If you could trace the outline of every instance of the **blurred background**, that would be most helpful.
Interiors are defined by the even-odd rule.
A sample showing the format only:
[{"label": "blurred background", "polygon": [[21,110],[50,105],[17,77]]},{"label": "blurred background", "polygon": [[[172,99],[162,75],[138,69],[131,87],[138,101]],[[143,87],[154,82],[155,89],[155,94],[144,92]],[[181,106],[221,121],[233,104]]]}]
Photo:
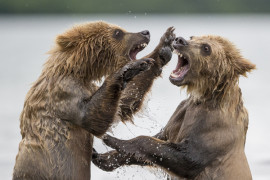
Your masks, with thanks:
[{"label": "blurred background", "polygon": [[[141,57],[151,52],[158,43],[161,36],[169,26],[175,26],[175,32],[177,36],[187,37],[208,34],[213,34],[223,36],[233,41],[245,57],[257,65],[257,69],[248,75],[248,78],[241,78],[239,83],[242,90],[245,105],[249,111],[250,121],[246,145],[246,153],[254,179],[270,180],[270,149],[269,136],[270,121],[269,117],[270,105],[270,87],[269,83],[270,73],[269,69],[270,65],[270,0],[192,0],[138,0],[134,1],[120,0],[100,0],[96,1],[90,0],[60,0],[56,1],[48,0],[0,0],[0,119],[1,123],[0,130],[0,179],[11,179],[16,156],[21,138],[19,126],[19,116],[22,109],[25,96],[30,87],[32,82],[36,80],[41,72],[42,66],[48,57],[46,53],[53,45],[55,36],[74,25],[82,22],[102,20],[119,25],[129,31],[136,32],[148,29],[151,33],[151,40],[148,46],[137,57]],[[177,58],[175,54],[169,64],[164,68],[163,77],[156,80],[146,102],[142,112],[136,116],[134,124],[117,124],[112,129],[113,135],[119,138],[128,139],[140,135],[155,135],[167,122],[179,103],[188,96],[186,92],[171,84],[168,79],[170,73],[176,65]],[[100,170],[93,165],[91,170],[93,180],[118,179],[145,179],[149,180],[166,179],[164,173],[160,170],[150,168],[134,166],[120,168],[113,172],[109,173]],[[95,139],[95,148],[100,152],[105,152],[109,150],[100,140]]]}]

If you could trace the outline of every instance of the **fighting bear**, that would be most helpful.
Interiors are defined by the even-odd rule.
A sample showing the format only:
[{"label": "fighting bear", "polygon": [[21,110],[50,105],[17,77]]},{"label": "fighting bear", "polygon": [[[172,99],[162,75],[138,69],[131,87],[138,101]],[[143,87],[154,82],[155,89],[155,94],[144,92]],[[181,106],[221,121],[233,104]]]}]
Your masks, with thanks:
[{"label": "fighting bear", "polygon": [[243,105],[242,94],[238,83],[240,75],[246,76],[246,72],[250,72],[256,66],[242,57],[238,49],[229,41],[222,37],[209,35],[210,36],[193,37],[189,40],[179,37],[173,42],[173,46],[178,56],[178,62],[176,68],[170,75],[170,80],[174,85],[187,88],[189,95],[187,99],[180,103],[168,123],[162,131],[153,137],[144,136],[140,136],[130,140],[122,140],[106,135],[103,136],[104,143],[116,150],[103,154],[93,153],[93,162],[102,169],[107,171],[111,171],[123,165],[130,165],[135,164],[140,165],[157,166],[162,168],[170,174],[172,179],[194,179],[198,180],[213,179],[252,179],[251,173],[249,167],[244,150],[248,125],[248,113]]},{"label": "fighting bear", "polygon": [[[90,169],[92,153],[93,136],[102,136],[119,115],[124,120],[131,119],[133,114],[139,110],[144,96],[149,90],[154,79],[160,75],[162,67],[170,60],[172,52],[171,42],[174,38],[173,28],[169,28],[163,36],[154,51],[144,58],[136,61],[136,55],[150,42],[150,35],[149,31],[134,33],[128,32],[118,26],[102,22],[92,22],[75,26],[56,38],[56,45],[50,52],[50,56],[45,64],[41,74],[28,92],[20,118],[20,124],[22,139],[20,143],[13,174],[13,179],[90,179]],[[130,90],[137,91],[142,98],[140,99],[128,96]],[[104,82],[100,88],[95,84],[105,78]],[[145,86],[135,88],[141,84]]]}]

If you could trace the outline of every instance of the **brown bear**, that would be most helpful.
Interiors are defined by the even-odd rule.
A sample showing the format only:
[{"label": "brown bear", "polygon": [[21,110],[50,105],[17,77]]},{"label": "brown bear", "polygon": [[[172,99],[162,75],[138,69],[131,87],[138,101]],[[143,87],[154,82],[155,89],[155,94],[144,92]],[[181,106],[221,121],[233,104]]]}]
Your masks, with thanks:
[{"label": "brown bear", "polygon": [[102,169],[107,171],[111,171],[123,165],[129,165],[133,164],[142,165],[151,165],[160,167],[166,170],[173,179],[194,179],[198,180],[213,179],[241,179],[246,180],[252,178],[244,150],[247,129],[248,127],[248,115],[247,111],[243,105],[242,95],[238,84],[239,76],[244,75],[256,67],[242,56],[237,48],[230,42],[222,37],[209,35],[211,36],[193,37],[188,41],[181,37],[176,38],[173,44],[175,51],[178,55],[178,62],[176,68],[170,75],[170,80],[174,85],[179,86],[186,87],[190,96],[178,106],[168,123],[162,131],[153,137],[144,136],[140,136],[130,140],[120,140],[105,134],[103,138],[105,144],[117,150],[110,151],[104,154],[93,153],[93,162]]},{"label": "brown bear", "polygon": [[[57,37],[55,46],[50,52],[50,56],[43,69],[41,74],[28,92],[20,118],[20,124],[22,139],[20,144],[12,179],[90,179],[90,168],[92,153],[93,136],[102,136],[114,121],[119,114],[123,121],[131,118],[133,114],[139,110],[144,96],[149,90],[154,79],[161,74],[161,68],[171,59],[172,49],[171,44],[174,38],[173,28],[169,28],[162,37],[158,45],[151,54],[140,60],[136,60],[136,55],[150,42],[150,34],[148,30],[136,33],[130,33],[119,27],[105,22],[93,22],[75,26]],[[101,87],[97,87],[96,83],[104,77],[106,78]],[[135,92],[140,98],[128,96],[130,90]]]}]

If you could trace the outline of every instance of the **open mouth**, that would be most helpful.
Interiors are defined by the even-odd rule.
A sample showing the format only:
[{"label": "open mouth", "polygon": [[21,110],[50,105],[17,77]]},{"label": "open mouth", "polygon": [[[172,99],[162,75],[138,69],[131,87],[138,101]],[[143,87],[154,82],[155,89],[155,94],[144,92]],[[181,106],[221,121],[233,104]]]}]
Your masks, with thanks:
[{"label": "open mouth", "polygon": [[134,45],[131,49],[129,53],[129,58],[132,60],[136,60],[136,58],[137,54],[145,48],[145,47],[149,44],[145,42],[143,43]]},{"label": "open mouth", "polygon": [[190,68],[189,64],[189,60],[187,56],[183,54],[176,50],[174,50],[174,54],[175,52],[178,56],[178,62],[176,67],[175,70],[174,69],[170,75],[170,77],[171,79],[179,81],[179,80],[183,80],[184,76],[186,75]]}]

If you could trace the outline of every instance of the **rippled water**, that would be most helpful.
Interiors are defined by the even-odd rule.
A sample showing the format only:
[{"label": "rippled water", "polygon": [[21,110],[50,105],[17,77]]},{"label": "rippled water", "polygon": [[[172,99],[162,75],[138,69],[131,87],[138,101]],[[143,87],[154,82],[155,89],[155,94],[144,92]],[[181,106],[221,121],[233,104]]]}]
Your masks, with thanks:
[{"label": "rippled water", "polygon": [[[21,138],[19,126],[19,116],[24,100],[24,98],[31,84],[38,76],[47,57],[45,53],[49,50],[53,43],[55,36],[75,23],[98,20],[105,20],[117,24],[130,31],[139,31],[147,29],[151,31],[151,41],[149,45],[139,56],[142,56],[150,52],[158,42],[160,37],[167,28],[172,25],[176,27],[176,35],[186,37],[194,35],[214,34],[226,37],[233,41],[241,50],[243,55],[257,65],[257,70],[251,73],[248,78],[241,78],[240,83],[243,93],[245,104],[249,111],[250,117],[250,121],[246,145],[246,152],[254,179],[270,179],[270,153],[269,133],[270,87],[269,83],[270,73],[269,69],[270,65],[270,15],[252,16],[253,15],[232,16],[208,15],[181,16],[177,15],[166,16],[132,15],[128,15],[115,16],[109,15],[83,16],[0,16],[0,118],[1,122],[0,131],[0,169],[1,179],[11,179],[12,171],[18,149],[18,145]],[[159,131],[166,123],[180,101],[186,98],[185,92],[174,86],[168,81],[168,76],[173,69],[176,63],[176,55],[164,70],[163,77],[157,80],[154,85],[152,92],[149,96],[149,100],[145,107],[144,113],[136,117],[135,121],[135,125],[129,124],[126,125],[120,124],[113,129],[114,135],[120,138],[126,139],[134,137],[138,135],[153,135]],[[141,168],[137,166],[125,167],[109,173],[100,170],[93,165],[92,168],[92,180],[109,179],[144,179],[151,180],[164,178],[162,173],[152,168]],[[95,148],[102,153],[108,150],[99,140],[95,140]]]}]

